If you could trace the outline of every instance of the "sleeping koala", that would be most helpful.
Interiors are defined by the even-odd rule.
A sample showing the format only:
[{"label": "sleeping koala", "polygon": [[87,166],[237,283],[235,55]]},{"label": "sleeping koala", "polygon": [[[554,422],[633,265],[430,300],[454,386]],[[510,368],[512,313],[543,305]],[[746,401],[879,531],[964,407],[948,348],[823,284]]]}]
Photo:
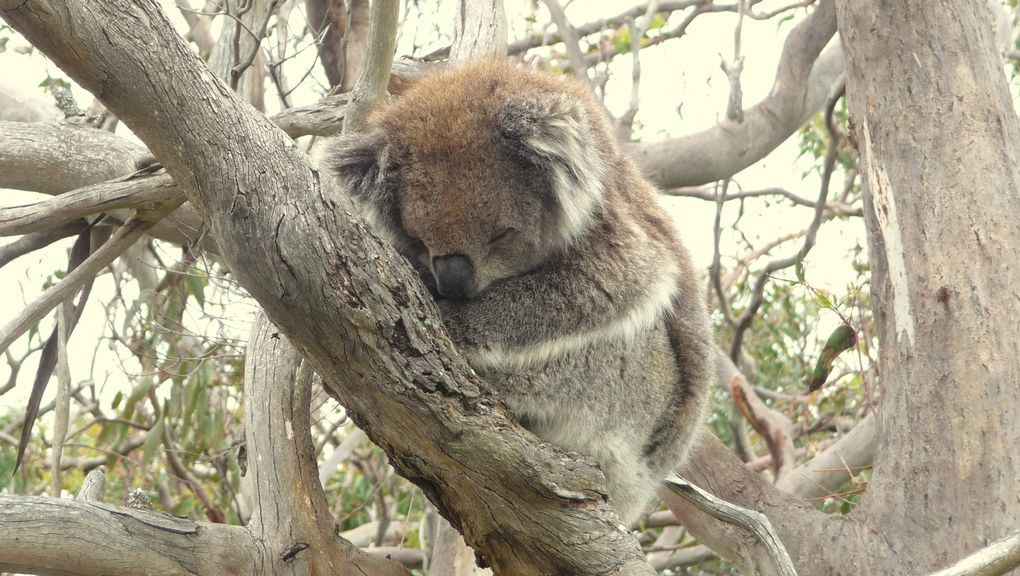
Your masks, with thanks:
[{"label": "sleeping koala", "polygon": [[705,413],[710,377],[714,374],[712,337],[696,275],[670,219],[656,203],[654,191],[619,148],[598,104],[581,84],[491,60],[439,72],[424,79],[375,115],[373,132],[333,141],[326,152],[328,161],[375,230],[420,268],[435,292],[447,330],[472,367],[498,391],[520,423],[542,439],[596,458],[606,476],[609,501],[628,524],[640,516],[664,476],[683,461]]}]

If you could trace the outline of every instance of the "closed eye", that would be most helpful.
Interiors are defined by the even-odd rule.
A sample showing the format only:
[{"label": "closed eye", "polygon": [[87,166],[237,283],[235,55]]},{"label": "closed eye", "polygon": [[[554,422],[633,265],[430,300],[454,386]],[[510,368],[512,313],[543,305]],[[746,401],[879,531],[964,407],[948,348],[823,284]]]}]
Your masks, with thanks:
[{"label": "closed eye", "polygon": [[487,242],[491,246],[505,239],[510,237],[516,230],[513,228],[504,228],[501,232],[494,236]]}]

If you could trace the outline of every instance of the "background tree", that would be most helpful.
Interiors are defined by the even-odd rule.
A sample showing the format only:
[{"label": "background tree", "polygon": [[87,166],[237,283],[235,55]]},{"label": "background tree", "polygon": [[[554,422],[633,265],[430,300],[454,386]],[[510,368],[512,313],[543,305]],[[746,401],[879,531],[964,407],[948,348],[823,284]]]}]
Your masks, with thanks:
[{"label": "background tree", "polygon": [[[631,538],[602,501],[601,476],[589,462],[542,445],[512,423],[499,403],[450,347],[429,298],[400,259],[371,235],[303,152],[315,137],[359,129],[386,89],[396,94],[434,63],[391,62],[398,33],[412,54],[459,61],[502,52],[507,34],[499,2],[464,2],[444,21],[424,3],[366,2],[210,2],[200,9],[179,5],[181,40],[157,4],[150,1],[0,2],[0,45],[41,52],[98,100],[83,114],[60,77],[45,82],[59,109],[4,87],[0,123],[0,187],[52,195],[51,199],[0,210],[0,233],[19,238],[0,248],[1,265],[76,235],[66,267],[42,261],[48,280],[0,331],[10,374],[0,393],[32,389],[32,397],[0,416],[3,478],[27,455],[0,498],[0,569],[44,573],[406,573],[402,566],[435,574],[470,573],[472,555],[423,505],[422,493],[499,574],[645,574],[696,564],[703,573],[726,573],[733,561],[747,572],[773,573],[762,548],[746,534],[664,493],[670,511],[653,512]],[[947,565],[1015,531],[1020,510],[1017,270],[1020,230],[1007,219],[1020,208],[1015,184],[1017,128],[1000,54],[1012,57],[1009,13],[996,2],[769,2],[765,0],[649,2],[578,25],[556,0],[514,8],[509,55],[580,77],[605,103],[647,175],[688,210],[715,209],[706,290],[716,307],[721,342],[718,404],[706,438],[683,473],[721,497],[767,514],[802,574],[916,574]],[[728,97],[719,122],[700,132],[651,138],[670,119],[642,115],[656,52],[682,49],[684,36],[708,19],[726,17],[735,35],[723,65]],[[745,36],[754,22],[770,19],[787,32],[772,89],[759,103],[744,106]],[[811,197],[779,187],[743,188],[743,172],[794,136]],[[72,331],[110,340],[128,375],[116,390],[76,373]],[[27,494],[75,492],[84,472],[105,464],[104,501],[119,501],[139,486],[180,519],[146,510]],[[814,258],[820,233],[858,229],[863,215],[868,247],[846,244],[845,287],[822,287],[830,269]],[[791,231],[761,239],[750,219],[759,212],[797,220]],[[993,573],[1003,573],[1018,560],[1010,539]],[[102,331],[79,320],[102,300]],[[319,103],[298,100],[308,82],[319,82]],[[123,121],[142,143],[111,131]],[[320,67],[310,75],[307,54],[318,54]],[[53,403],[41,394],[52,374]],[[38,363],[33,384],[24,363]]]}]

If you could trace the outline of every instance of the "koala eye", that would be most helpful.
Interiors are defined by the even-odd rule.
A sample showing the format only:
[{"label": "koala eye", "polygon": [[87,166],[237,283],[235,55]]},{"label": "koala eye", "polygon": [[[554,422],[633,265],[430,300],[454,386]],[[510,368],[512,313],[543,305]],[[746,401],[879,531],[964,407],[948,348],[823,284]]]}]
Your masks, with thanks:
[{"label": "koala eye", "polygon": [[509,227],[502,230],[488,241],[488,245],[492,246],[493,245],[498,243],[503,240],[511,237],[517,230],[513,228]]}]

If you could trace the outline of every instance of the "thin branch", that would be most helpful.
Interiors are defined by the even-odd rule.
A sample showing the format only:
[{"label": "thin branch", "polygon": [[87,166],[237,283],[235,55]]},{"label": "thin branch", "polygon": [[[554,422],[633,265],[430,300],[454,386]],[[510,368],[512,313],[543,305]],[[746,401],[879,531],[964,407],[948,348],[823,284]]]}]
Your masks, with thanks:
[{"label": "thin branch", "polygon": [[54,417],[54,424],[51,450],[52,454],[50,471],[51,475],[51,495],[56,498],[60,497],[62,484],[61,461],[69,424],[70,408],[70,396],[71,380],[67,355],[67,347],[72,321],[73,308],[72,295],[65,299],[57,309],[57,363],[56,367],[57,383]]},{"label": "thin branch", "polygon": [[777,271],[794,265],[803,260],[814,246],[816,234],[823,220],[825,206],[829,191],[829,185],[835,167],[839,146],[842,136],[836,129],[832,121],[833,109],[843,94],[842,88],[830,99],[826,109],[826,125],[830,131],[830,140],[825,158],[820,191],[814,209],[814,216],[805,235],[803,245],[796,255],[769,262],[759,274],[753,287],[751,300],[746,309],[737,321],[730,350],[730,357],[736,361],[739,357],[744,335],[751,325],[764,299],[764,288],[769,277]]},{"label": "thin branch", "polygon": [[109,241],[86,259],[84,263],[72,271],[61,281],[44,292],[41,296],[5,325],[0,331],[0,350],[5,350],[19,337],[57,305],[79,289],[85,282],[107,266],[143,235],[148,228],[156,221],[178,205],[179,200],[156,214],[146,215],[137,214],[116,231]]},{"label": "thin branch", "polygon": [[82,221],[75,221],[55,228],[27,234],[12,242],[0,246],[0,269],[17,258],[45,247],[59,240],[79,234],[86,227],[86,223]]},{"label": "thin branch", "polygon": [[270,0],[269,4],[266,8],[263,20],[257,32],[253,34],[252,44],[247,55],[236,64],[230,71],[230,82],[232,89],[236,90],[240,80],[245,71],[251,66],[259,52],[261,46],[261,42],[264,38],[269,22],[273,17],[280,0]]},{"label": "thin branch", "polygon": [[384,99],[394,55],[396,31],[399,15],[399,0],[377,0],[370,5],[370,26],[367,53],[364,66],[350,98],[346,113],[344,133],[353,133],[362,130],[370,113]]},{"label": "thin branch", "polygon": [[717,185],[717,191],[715,195],[716,209],[713,227],[713,259],[709,271],[711,282],[720,308],[728,325],[734,326],[735,322],[728,300],[724,291],[721,279],[721,237],[722,229],[721,224],[722,210],[726,201],[730,179],[725,179],[720,186]]},{"label": "thin branch", "polygon": [[783,6],[770,11],[760,12],[756,12],[753,10],[748,10],[747,16],[755,20],[766,20],[785,12],[813,5],[818,0],[802,0],[802,1]]},{"label": "thin branch", "polygon": [[36,203],[0,209],[0,236],[24,234],[50,229],[84,217],[117,209],[150,207],[154,204],[183,198],[183,194],[172,182],[171,178],[166,173],[138,179],[133,175],[80,188]]},{"label": "thin branch", "polygon": [[728,64],[723,60],[722,69],[726,73],[730,86],[730,94],[728,99],[726,115],[731,122],[742,123],[744,118],[742,99],[742,87],[740,77],[743,69],[742,42],[742,31],[744,19],[747,8],[748,0],[738,0],[738,18],[734,33],[734,54],[732,63]]},{"label": "thin branch", "polygon": [[617,123],[619,133],[618,138],[622,141],[630,141],[633,128],[633,122],[639,109],[640,101],[641,67],[641,42],[653,22],[657,7],[657,0],[652,0],[648,4],[640,25],[636,19],[630,22],[631,31],[632,74],[632,80],[630,100],[627,111],[622,115]]},{"label": "thin branch", "polygon": [[563,7],[558,0],[543,0],[557,29],[571,65],[571,69],[574,75],[586,83],[590,84],[587,74],[588,66],[580,48],[580,40],[577,32],[570,22]]},{"label": "thin branch", "polygon": [[672,474],[665,479],[666,486],[702,511],[718,520],[741,527],[751,532],[763,544],[779,573],[783,576],[796,576],[797,574],[790,557],[767,517],[762,513],[745,509],[715,497],[675,474]]}]

